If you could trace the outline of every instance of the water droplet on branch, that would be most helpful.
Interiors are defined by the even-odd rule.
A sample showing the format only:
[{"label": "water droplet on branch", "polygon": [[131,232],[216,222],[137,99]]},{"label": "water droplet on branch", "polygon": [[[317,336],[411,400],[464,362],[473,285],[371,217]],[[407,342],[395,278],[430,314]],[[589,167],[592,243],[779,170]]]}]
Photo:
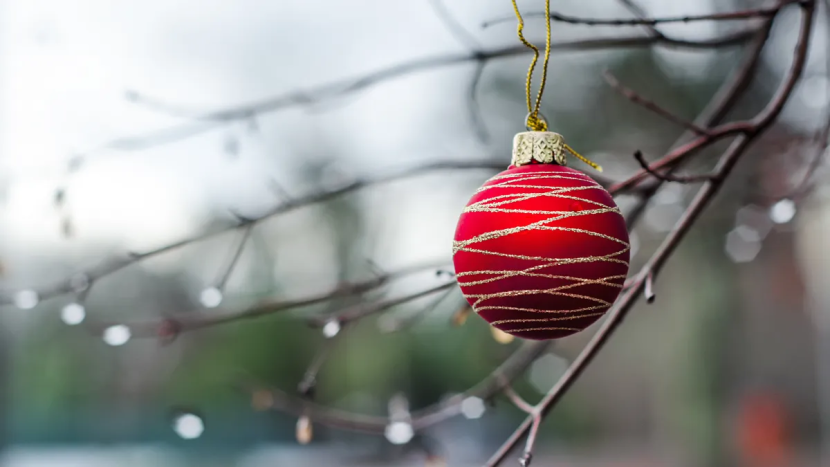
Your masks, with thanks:
[{"label": "water droplet on branch", "polygon": [[208,287],[203,290],[200,294],[200,301],[203,306],[207,308],[214,308],[220,305],[223,299],[222,291],[215,287]]},{"label": "water droplet on branch", "polygon": [[326,338],[332,338],[336,336],[340,332],[341,328],[341,324],[338,320],[334,319],[326,323],[323,328],[323,333]]},{"label": "water droplet on branch", "polygon": [[26,289],[28,290],[22,290],[16,293],[14,297],[14,303],[18,308],[26,310],[35,308],[39,302],[39,297],[37,293],[33,290]]},{"label": "water droplet on branch", "polygon": [[105,343],[111,346],[121,346],[127,343],[131,337],[131,330],[125,325],[113,325],[104,330],[102,337]]},{"label": "water droplet on branch", "polygon": [[785,224],[791,221],[795,217],[797,210],[794,201],[787,199],[782,199],[772,206],[769,213],[771,220],[777,224]]},{"label": "water droplet on branch", "polygon": [[61,311],[61,320],[66,324],[70,326],[78,325],[84,321],[86,315],[84,306],[78,303],[73,302],[64,306]]},{"label": "water droplet on branch", "polygon": [[484,402],[481,398],[477,397],[468,397],[462,401],[461,407],[461,411],[464,416],[469,419],[477,419],[482,417],[486,410]]},{"label": "water droplet on branch", "polygon": [[414,436],[414,430],[411,424],[404,422],[393,422],[386,426],[384,435],[391,444],[402,445],[407,444]]}]

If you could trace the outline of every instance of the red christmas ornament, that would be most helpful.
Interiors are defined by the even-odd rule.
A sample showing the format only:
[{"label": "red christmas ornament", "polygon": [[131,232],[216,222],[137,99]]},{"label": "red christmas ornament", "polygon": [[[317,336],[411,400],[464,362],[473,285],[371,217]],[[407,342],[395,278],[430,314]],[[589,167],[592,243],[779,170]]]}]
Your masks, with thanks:
[{"label": "red christmas ornament", "polygon": [[619,294],[629,269],[629,238],[624,219],[609,193],[595,181],[581,172],[564,166],[566,149],[576,155],[556,132],[534,132],[519,133],[514,140],[513,161],[509,168],[489,180],[474,194],[460,217],[455,234],[453,258],[457,277],[462,292],[474,310],[496,328],[521,338],[537,340],[560,338],[585,329],[608,310]]}]

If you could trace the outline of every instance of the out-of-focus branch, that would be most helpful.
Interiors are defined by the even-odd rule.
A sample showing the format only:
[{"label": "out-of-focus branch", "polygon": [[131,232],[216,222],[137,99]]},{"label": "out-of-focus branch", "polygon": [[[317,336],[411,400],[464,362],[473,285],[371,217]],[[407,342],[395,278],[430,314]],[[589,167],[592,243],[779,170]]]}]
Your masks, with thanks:
[{"label": "out-of-focus branch", "polygon": [[429,302],[428,304],[405,316],[392,320],[388,326],[384,326],[383,331],[386,332],[398,332],[406,329],[414,325],[425,317],[431,312],[437,309],[442,302],[456,290],[453,288],[447,288],[445,292]]},{"label": "out-of-focus branch", "polygon": [[481,51],[482,47],[481,43],[465,28],[460,24],[454,16],[450,13],[442,0],[429,0],[429,3],[436,15],[455,39],[471,51]]},{"label": "out-of-focus branch", "polygon": [[485,143],[489,141],[489,134],[482,113],[478,95],[479,86],[487,63],[486,61],[480,61],[477,65],[469,85],[467,98],[468,102],[468,114],[474,129],[480,141]]},{"label": "out-of-focus branch", "polygon": [[[479,63],[528,53],[528,49],[520,44],[485,51],[460,54],[443,54],[398,64],[352,79],[341,80],[302,91],[295,91],[277,95],[253,102],[213,111],[204,111],[184,107],[134,91],[128,93],[131,101],[168,115],[189,120],[182,124],[138,135],[121,137],[106,142],[94,149],[74,158],[70,166],[76,168],[82,165],[85,157],[112,149],[127,150],[139,150],[187,138],[215,129],[228,122],[249,119],[257,115],[274,112],[302,105],[309,105],[355,93],[389,80],[414,73],[472,62]],[[750,38],[755,30],[749,29],[706,40],[692,41],[659,36],[624,36],[563,42],[552,44],[552,52],[604,50],[608,49],[649,47],[654,45],[678,48],[703,49],[734,46],[743,43]]]},{"label": "out-of-focus branch", "polygon": [[[506,169],[509,162],[505,155],[504,159],[489,161],[442,161],[404,168],[373,177],[356,180],[346,186],[302,197],[296,197],[285,201],[262,215],[216,231],[208,232],[172,243],[147,252],[130,254],[123,258],[111,259],[51,285],[30,289],[37,293],[40,299],[46,299],[72,292],[74,288],[72,284],[77,277],[84,277],[85,281],[91,283],[139,262],[215,236],[233,229],[245,230],[252,224],[258,223],[270,218],[316,204],[328,201],[360,190],[431,173],[452,170],[489,170],[498,171]],[[13,291],[0,292],[0,305],[13,303]]]},{"label": "out-of-focus branch", "polygon": [[[754,19],[774,16],[782,8],[790,4],[807,2],[810,0],[786,0],[772,7],[743,10],[732,12],[716,13],[701,15],[690,15],[650,18],[646,17],[629,19],[606,19],[584,18],[567,15],[556,12],[550,14],[551,20],[560,22],[590,26],[654,26],[659,24],[676,23],[684,23],[704,21],[721,21]],[[483,27],[487,27],[501,23],[515,21],[515,17],[505,17],[483,23]],[[544,12],[534,12],[526,14],[527,17],[545,17]]]},{"label": "out-of-focus branch", "polygon": [[789,193],[779,197],[779,199],[787,199],[798,200],[804,197],[811,190],[812,186],[811,180],[816,172],[821,166],[827,154],[830,143],[830,113],[829,111],[826,121],[823,127],[816,137],[816,143],[809,163],[801,179]]},{"label": "out-of-focus branch", "polygon": [[[635,0],[618,0],[621,5],[625,8],[637,18],[640,19],[644,19],[648,17],[646,10]],[[644,25],[645,29],[653,36],[658,37],[666,37],[656,26],[652,25]]]},{"label": "out-of-focus branch", "polygon": [[[442,55],[425,58],[391,66],[355,79],[346,79],[304,91],[296,91],[282,94],[259,101],[209,112],[188,109],[134,92],[134,101],[169,115],[192,120],[211,121],[230,121],[249,118],[253,115],[272,112],[299,105],[309,104],[322,100],[335,98],[362,90],[388,80],[413,73],[467,63],[505,58],[528,53],[528,49],[522,45],[513,45],[481,52]],[[603,50],[619,48],[637,48],[658,45],[696,49],[704,49],[739,45],[752,36],[754,29],[742,31],[707,40],[693,41],[632,36],[601,38],[555,43],[551,45],[552,52]]]},{"label": "out-of-focus branch", "polygon": [[[488,142],[489,136],[480,107],[477,95],[480,81],[487,62],[486,58],[477,61],[467,92],[468,114],[473,128],[479,140],[484,143]],[[429,0],[430,5],[447,29],[459,43],[465,46],[473,55],[480,55],[484,53],[484,49],[482,45],[467,29],[463,27],[449,11],[442,0]]]},{"label": "out-of-focus branch", "polygon": [[700,182],[714,178],[715,174],[707,174],[684,176],[659,173],[651,169],[648,163],[645,159],[641,151],[637,150],[634,154],[634,157],[645,171],[652,176],[664,181],[680,183],[695,183]]},{"label": "out-of-focus branch", "polygon": [[[489,161],[441,161],[408,167],[372,177],[356,180],[343,187],[301,197],[296,197],[285,200],[266,213],[253,218],[239,219],[240,223],[215,231],[208,232],[175,242],[146,252],[130,254],[123,258],[110,260],[76,274],[71,277],[51,285],[30,289],[38,294],[39,299],[47,299],[74,291],[72,283],[77,276],[83,276],[87,282],[93,282],[139,262],[215,236],[231,230],[245,230],[255,224],[277,216],[316,204],[326,202],[357,191],[427,174],[444,171],[457,170],[485,170],[500,171],[506,169],[510,159],[506,158]],[[13,303],[14,292],[2,291],[0,295],[0,305]],[[593,176],[599,183],[606,187],[612,185],[611,181],[601,177]]]},{"label": "out-of-focus branch", "polygon": [[[441,264],[432,264],[411,266],[361,282],[339,285],[331,290],[307,297],[293,300],[265,300],[251,307],[240,310],[221,310],[208,313],[197,311],[182,313],[159,320],[155,320],[121,323],[129,327],[135,337],[146,337],[157,336],[173,329],[176,334],[237,321],[255,318],[326,302],[336,299],[360,295],[379,288],[393,281],[415,273],[438,268]],[[361,310],[366,314],[371,306],[372,312],[378,312],[400,303],[388,304],[391,300],[362,306]],[[92,328],[98,333],[114,323],[102,323]],[[328,316],[315,322],[321,326],[333,318],[337,317],[335,312],[334,316]],[[348,315],[345,311],[340,323],[349,322]],[[440,291],[455,284],[454,281],[442,285]]]},{"label": "out-of-focus branch", "polygon": [[[769,126],[779,114],[799,79],[805,65],[814,16],[815,2],[801,3],[802,18],[798,42],[795,49],[795,57],[790,70],[775,95],[769,103],[752,121],[754,130],[738,137],[723,154],[715,169],[717,177],[707,181],[661,245],[638,274],[635,282],[614,305],[603,325],[554,387],[550,390],[536,407],[543,417],[549,412],[587,367],[618,327],[644,288],[647,281],[652,274],[656,275],[719,189],[723,182],[755,137]],[[490,467],[499,466],[522,437],[530,431],[534,424],[534,419],[531,415],[523,423],[486,464]]]},{"label": "out-of-focus branch", "polygon": [[[466,63],[505,58],[528,53],[528,49],[522,45],[514,45],[482,52],[433,56],[396,65],[371,73],[356,79],[342,80],[301,92],[290,92],[259,101],[210,112],[194,111],[153,99],[149,100],[141,94],[135,93],[136,103],[150,103],[153,108],[173,116],[195,120],[214,121],[228,121],[249,118],[253,115],[271,112],[298,105],[311,103],[325,99],[330,99],[362,90],[385,81],[413,73]],[[693,41],[647,37],[612,37],[555,43],[551,45],[552,52],[605,50],[603,49],[648,47],[654,45],[701,49],[733,46],[743,43],[753,35],[754,28],[707,40]]]},{"label": "out-of-focus branch", "polygon": [[452,281],[420,291],[395,298],[384,299],[373,303],[360,304],[335,312],[330,315],[323,317],[318,317],[311,319],[311,322],[319,326],[323,325],[330,320],[335,319],[342,323],[346,323],[358,320],[370,315],[376,314],[387,310],[396,306],[441,292],[456,286],[456,281]]},{"label": "out-of-focus branch", "polygon": [[[505,386],[527,370],[531,363],[548,350],[550,343],[529,341],[525,343],[487,377],[468,391],[448,398],[444,401],[413,412],[411,419],[412,428],[417,432],[435,425],[460,414],[463,401],[470,397],[477,397],[487,400],[502,392]],[[270,391],[273,396],[272,409],[298,416],[305,415],[318,424],[331,427],[372,434],[382,435],[391,421],[388,417],[371,416],[330,408],[275,389]],[[250,384],[242,389],[246,391],[256,390],[258,385]]]},{"label": "out-of-focus branch", "polygon": [[247,244],[252,232],[255,224],[251,223],[242,229],[242,234],[227,263],[222,269],[219,276],[216,281],[215,286],[218,290],[223,290],[234,269],[242,255],[243,250]]},{"label": "out-of-focus branch", "polygon": [[306,370],[302,379],[297,387],[298,392],[303,396],[313,400],[315,394],[317,382],[317,376],[338,342],[340,336],[344,333],[345,329],[340,329],[337,334],[328,338],[317,350],[317,352]]},{"label": "out-of-focus branch", "polygon": [[709,131],[700,127],[693,122],[688,121],[663,108],[655,103],[643,97],[631,89],[624,86],[607,70],[603,70],[603,77],[610,86],[619,92],[625,97],[635,103],[642,106],[648,110],[659,115],[664,118],[687,129],[688,129],[699,135],[708,135]]},{"label": "out-of-focus branch", "polygon": [[710,130],[708,134],[697,138],[673,150],[659,160],[649,165],[649,170],[644,169],[625,180],[609,187],[609,192],[613,194],[618,194],[633,189],[641,181],[652,174],[657,170],[673,166],[698,151],[726,137],[741,134],[749,134],[755,132],[757,127],[750,121],[723,124]]},{"label": "out-of-focus branch", "polygon": [[[752,80],[761,58],[761,52],[769,36],[774,18],[769,18],[763,23],[755,37],[751,41],[742,61],[695,120],[696,125],[709,129],[723,120],[747,89]],[[644,212],[650,200],[663,185],[663,180],[653,178],[650,183],[644,184],[638,193],[639,201],[629,212],[626,217],[627,227],[631,230]],[[692,132],[687,131],[678,139],[672,147],[679,146],[695,136]],[[665,173],[670,174],[682,164],[678,163],[667,169]]]}]

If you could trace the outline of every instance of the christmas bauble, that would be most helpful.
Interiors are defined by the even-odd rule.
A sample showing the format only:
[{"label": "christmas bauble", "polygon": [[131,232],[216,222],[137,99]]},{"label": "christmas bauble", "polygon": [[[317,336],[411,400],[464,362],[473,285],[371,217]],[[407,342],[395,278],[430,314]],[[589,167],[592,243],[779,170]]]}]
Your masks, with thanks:
[{"label": "christmas bauble", "polygon": [[496,328],[521,338],[537,340],[559,338],[581,331],[599,319],[611,306],[621,291],[629,269],[629,239],[624,219],[609,193],[594,180],[580,171],[555,163],[564,161],[561,135],[545,132],[529,132],[516,135],[513,162],[509,168],[487,181],[472,197],[460,217],[454,238],[453,259],[458,282],[465,297],[476,312]]}]

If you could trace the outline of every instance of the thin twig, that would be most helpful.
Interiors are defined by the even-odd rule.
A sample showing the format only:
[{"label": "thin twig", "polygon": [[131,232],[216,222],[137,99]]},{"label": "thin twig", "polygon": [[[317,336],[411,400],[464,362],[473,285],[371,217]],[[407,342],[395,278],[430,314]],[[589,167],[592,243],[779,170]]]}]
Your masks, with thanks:
[{"label": "thin twig", "polygon": [[[122,258],[113,258],[98,265],[76,273],[87,277],[89,281],[95,281],[139,262],[215,236],[233,230],[241,230],[247,228],[249,224],[262,222],[270,218],[340,197],[360,190],[431,173],[448,170],[493,170],[500,171],[506,169],[508,163],[503,159],[491,161],[442,161],[404,168],[373,177],[356,180],[346,186],[328,191],[291,199],[279,204],[269,211],[254,219],[214,231],[210,231],[191,237],[142,253],[134,253]],[[71,277],[50,285],[30,288],[35,291],[42,300],[73,292]],[[0,305],[14,303],[14,292],[3,290],[0,294]]]},{"label": "thin twig", "polygon": [[813,153],[801,179],[789,193],[778,197],[778,199],[787,199],[798,200],[802,198],[809,192],[812,187],[810,182],[816,172],[821,166],[824,161],[830,142],[830,113],[829,111],[825,124],[816,137],[816,145]]},{"label": "thin twig", "polygon": [[477,64],[468,88],[468,112],[470,120],[478,138],[481,142],[486,144],[490,138],[483,116],[478,96],[478,92],[481,81],[487,62],[483,60],[477,63]]},{"label": "thin twig", "polygon": [[[638,3],[634,0],[618,0],[620,4],[638,19],[644,19],[648,17],[646,10]],[[664,38],[666,37],[655,25],[644,25],[645,28],[652,36]]]},{"label": "thin twig", "polygon": [[694,123],[684,119],[665,109],[650,100],[643,97],[631,89],[624,86],[606,69],[602,74],[607,83],[625,97],[633,102],[642,106],[648,110],[661,116],[666,119],[687,129],[699,135],[709,135],[709,131],[699,126]]},{"label": "thin twig", "polygon": [[[161,328],[167,329],[174,324],[176,333],[196,330],[242,320],[252,319],[277,313],[331,301],[340,298],[356,296],[379,288],[394,280],[423,271],[436,268],[438,264],[432,264],[411,266],[361,282],[350,284],[340,285],[330,290],[303,298],[291,300],[263,300],[253,306],[242,309],[213,311],[209,313],[198,311],[184,312],[169,316],[161,320],[153,320],[119,323],[128,326],[135,337],[148,337],[157,335]],[[97,323],[94,328],[99,332],[116,323]],[[322,325],[332,317],[322,320],[318,324]]]},{"label": "thin twig", "polygon": [[215,287],[220,290],[224,289],[227,282],[235,267],[238,262],[254,228],[255,224],[252,223],[244,228],[237,245],[232,255],[226,265],[222,269],[215,283]]},{"label": "thin twig", "polygon": [[452,288],[448,288],[445,292],[437,297],[426,305],[403,317],[398,318],[383,331],[388,332],[399,332],[412,326],[426,317],[431,312],[437,309],[440,304],[449,296],[456,291]]},{"label": "thin twig", "polygon": [[[773,7],[751,9],[732,12],[715,13],[700,15],[689,15],[651,18],[617,19],[601,19],[577,17],[554,12],[549,15],[551,20],[560,22],[590,26],[653,26],[668,23],[684,23],[704,21],[719,21],[742,20],[772,17],[784,6],[795,3],[804,3],[809,0],[787,0]],[[505,17],[483,23],[482,27],[486,28],[494,25],[516,20],[512,17]],[[525,17],[545,17],[544,12],[530,12]]]},{"label": "thin twig", "polygon": [[[259,223],[271,218],[334,199],[357,191],[423,175],[448,170],[485,170],[500,171],[506,169],[508,163],[503,159],[488,161],[439,161],[411,167],[405,167],[388,173],[356,180],[345,186],[327,191],[289,199],[277,205],[269,211],[255,218],[247,219],[234,225],[214,231],[210,231],[141,253],[131,253],[125,258],[114,258],[86,270],[80,271],[76,274],[84,275],[91,281],[97,280],[142,261],[230,231],[248,228],[252,224]],[[50,285],[32,288],[42,300],[72,292],[71,277]],[[0,305],[14,303],[14,292],[0,291]],[[608,187],[621,184],[593,175],[594,179],[603,186]]]},{"label": "thin twig", "polygon": [[317,376],[337,343],[339,342],[339,338],[346,331],[343,326],[340,330],[337,335],[327,338],[318,349],[309,366],[304,373],[303,377],[297,387],[299,393],[309,399],[313,399],[315,394],[317,382]]},{"label": "thin twig", "polygon": [[503,390],[504,395],[518,408],[527,414],[533,414],[535,409],[533,405],[525,401],[509,384],[505,383]]},{"label": "thin twig", "polygon": [[[411,422],[413,429],[418,432],[461,414],[461,405],[468,397],[476,397],[486,400],[501,392],[505,386],[527,370],[531,363],[548,350],[550,342],[525,342],[494,371],[478,384],[466,392],[451,397],[441,402],[412,413]],[[381,435],[391,421],[388,417],[371,416],[330,408],[278,390],[272,390],[273,400],[273,409],[298,416],[305,415],[318,424],[331,427],[372,434]],[[261,386],[249,383],[243,389],[247,392],[252,388]]]},{"label": "thin twig", "polygon": [[683,184],[700,182],[712,179],[715,175],[711,174],[706,174],[683,176],[667,174],[662,174],[657,172],[651,168],[645,159],[641,151],[637,150],[634,154],[634,158],[638,161],[643,170],[654,177],[663,181],[681,183]]},{"label": "thin twig", "polygon": [[[345,79],[300,92],[294,91],[250,103],[207,112],[188,109],[151,98],[153,109],[177,117],[205,121],[232,121],[300,105],[338,97],[360,91],[385,81],[418,72],[472,62],[505,58],[528,53],[528,49],[522,45],[515,45],[479,52],[456,54],[445,54],[411,61],[388,67],[355,79]],[[557,43],[551,44],[551,52],[603,50],[617,48],[635,48],[662,45],[695,49],[706,49],[739,45],[749,39],[756,30],[749,29],[707,40],[695,41],[636,36],[601,38]],[[142,104],[149,99],[142,94],[136,93],[136,103]],[[317,96],[309,103],[309,95]]]},{"label": "thin twig", "polygon": [[[759,31],[750,43],[745,57],[735,70],[712,98],[709,103],[695,120],[697,125],[709,129],[722,121],[748,88],[760,61],[762,50],[769,36],[774,18],[769,18],[759,27]],[[626,217],[626,226],[632,231],[635,223],[640,219],[651,199],[662,186],[665,181],[658,179],[652,179],[650,184],[645,184],[637,194],[639,201],[628,213]],[[676,147],[687,141],[695,135],[688,131],[682,134],[672,147]],[[680,162],[668,168],[665,173],[670,174],[682,164],[681,160]]]},{"label": "thin twig", "polygon": [[710,130],[708,135],[701,136],[671,151],[659,160],[649,165],[649,171],[643,169],[627,179],[609,187],[609,192],[614,195],[633,189],[644,179],[659,169],[672,167],[700,150],[720,140],[730,136],[750,134],[756,130],[756,126],[750,121],[723,124]]},{"label": "thin twig", "polygon": [[429,0],[430,5],[435,13],[445,26],[446,28],[456,40],[467,48],[472,51],[480,51],[482,47],[481,43],[464,27],[458,21],[449,11],[442,0]]},{"label": "thin twig", "polygon": [[649,304],[653,303],[656,297],[654,290],[653,281],[654,276],[653,271],[649,271],[646,276],[644,288],[644,297]]},{"label": "thin twig", "polygon": [[333,318],[337,319],[342,323],[346,323],[358,320],[370,315],[376,314],[382,312],[399,305],[446,290],[451,289],[457,285],[456,281],[452,281],[446,283],[413,293],[396,298],[380,300],[374,303],[362,304],[355,305],[333,313],[328,316],[314,318],[310,321],[316,325],[321,326]]}]

